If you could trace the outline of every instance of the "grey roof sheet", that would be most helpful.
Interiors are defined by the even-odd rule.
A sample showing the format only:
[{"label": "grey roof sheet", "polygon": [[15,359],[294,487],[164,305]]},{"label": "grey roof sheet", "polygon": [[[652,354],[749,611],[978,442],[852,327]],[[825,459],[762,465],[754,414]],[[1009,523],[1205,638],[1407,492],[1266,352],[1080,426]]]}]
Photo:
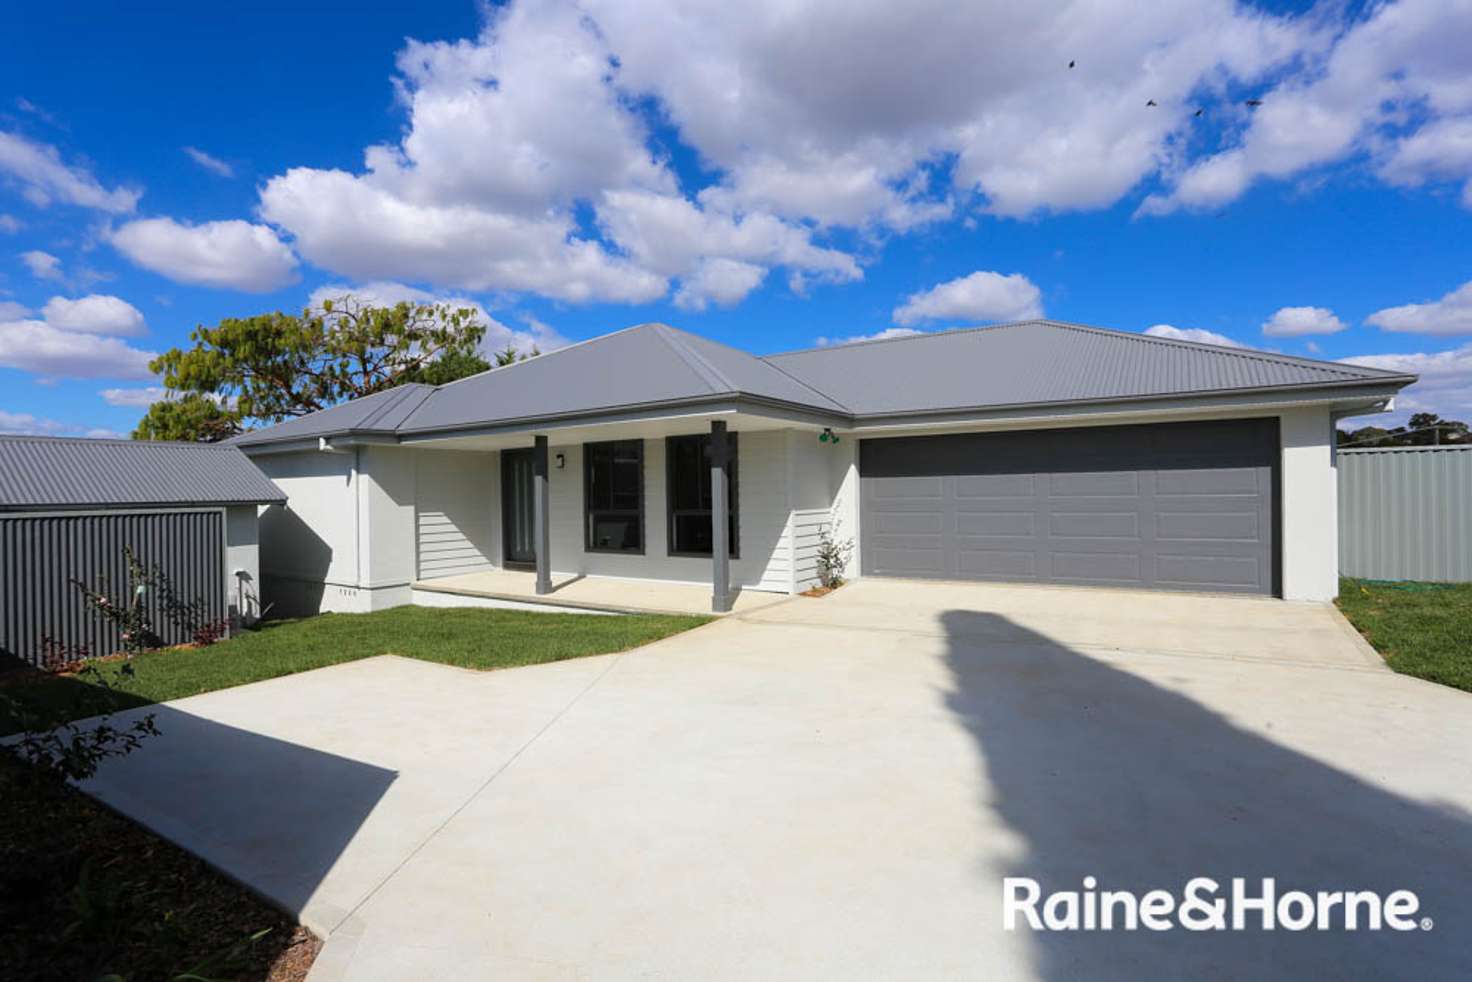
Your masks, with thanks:
[{"label": "grey roof sheet", "polygon": [[433,386],[411,383],[385,390],[313,413],[240,435],[226,442],[238,446],[249,446],[261,442],[298,439],[313,440],[319,437],[350,433],[374,433],[392,435],[410,414],[437,389]]},{"label": "grey roof sheet", "polygon": [[768,356],[765,360],[831,396],[859,416],[1212,393],[1233,390],[1341,385],[1408,378],[1393,372],[1243,349],[1229,348],[1050,321],[1039,320],[850,344]]},{"label": "grey roof sheet", "polygon": [[343,434],[412,434],[693,402],[731,396],[754,398],[833,415],[836,420],[893,414],[995,409],[1010,406],[1197,395],[1230,391],[1404,382],[1412,377],[1370,368],[1041,320],[782,353],[763,358],[662,324],[642,324],[438,387],[406,385],[237,437],[232,443],[245,447]]},{"label": "grey roof sheet", "polygon": [[555,417],[732,395],[745,395],[842,414],[844,407],[754,355],[659,324],[645,324],[596,338],[508,366],[442,386],[406,418],[399,431],[405,433],[535,418]]},{"label": "grey roof sheet", "polygon": [[0,436],[0,510],[182,504],[254,504],[284,502],[287,496],[238,448],[220,444],[195,444],[25,436]]}]

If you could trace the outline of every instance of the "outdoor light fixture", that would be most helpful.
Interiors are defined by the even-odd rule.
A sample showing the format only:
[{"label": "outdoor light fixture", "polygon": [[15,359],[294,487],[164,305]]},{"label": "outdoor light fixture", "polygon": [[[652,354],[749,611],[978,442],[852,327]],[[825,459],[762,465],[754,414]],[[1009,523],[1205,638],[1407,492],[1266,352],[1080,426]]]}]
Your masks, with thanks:
[{"label": "outdoor light fixture", "polygon": [[561,453],[555,454],[555,465],[556,469],[563,469],[565,465],[565,455]]},{"label": "outdoor light fixture", "polygon": [[840,438],[833,432],[831,428],[824,428],[818,439],[821,442],[836,444],[840,442]]}]

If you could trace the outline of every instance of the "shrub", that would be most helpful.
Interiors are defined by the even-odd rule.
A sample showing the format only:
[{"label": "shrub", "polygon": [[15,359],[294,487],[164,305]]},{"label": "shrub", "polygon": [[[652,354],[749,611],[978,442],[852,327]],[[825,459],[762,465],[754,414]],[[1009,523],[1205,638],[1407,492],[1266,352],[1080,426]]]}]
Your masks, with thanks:
[{"label": "shrub", "polygon": [[[7,749],[45,776],[57,779],[86,780],[95,774],[102,761],[110,757],[122,757],[136,750],[147,737],[159,734],[152,713],[121,727],[111,723],[113,698],[135,675],[131,662],[122,665],[111,679],[93,663],[85,663],[77,673],[78,681],[72,698],[34,705],[29,701],[17,699],[0,688],[0,708],[20,724],[21,734],[16,742],[6,745]],[[95,708],[103,713],[92,720],[73,721],[89,714]]]},{"label": "shrub", "polygon": [[818,576],[823,587],[831,589],[842,584],[843,577],[854,548],[853,539],[836,540],[835,535],[839,523],[835,522],[832,526],[825,526],[820,533],[816,557]]}]

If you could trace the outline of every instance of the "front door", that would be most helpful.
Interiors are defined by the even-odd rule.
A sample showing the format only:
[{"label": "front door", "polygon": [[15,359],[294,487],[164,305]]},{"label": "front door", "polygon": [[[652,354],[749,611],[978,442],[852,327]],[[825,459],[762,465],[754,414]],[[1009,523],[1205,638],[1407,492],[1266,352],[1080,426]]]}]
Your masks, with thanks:
[{"label": "front door", "polygon": [[534,532],[534,489],[533,450],[529,448],[501,451],[502,475],[502,522],[504,533],[504,554],[503,565],[510,567],[535,566],[536,558]]}]

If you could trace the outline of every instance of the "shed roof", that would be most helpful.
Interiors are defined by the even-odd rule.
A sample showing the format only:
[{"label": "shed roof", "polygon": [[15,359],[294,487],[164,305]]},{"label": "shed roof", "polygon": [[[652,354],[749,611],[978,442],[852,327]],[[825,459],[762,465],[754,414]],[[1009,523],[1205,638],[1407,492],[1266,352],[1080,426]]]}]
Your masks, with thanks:
[{"label": "shed roof", "polygon": [[287,496],[239,449],[228,445],[27,436],[0,436],[0,512],[16,510],[106,508],[138,506],[258,504],[284,502]]}]

